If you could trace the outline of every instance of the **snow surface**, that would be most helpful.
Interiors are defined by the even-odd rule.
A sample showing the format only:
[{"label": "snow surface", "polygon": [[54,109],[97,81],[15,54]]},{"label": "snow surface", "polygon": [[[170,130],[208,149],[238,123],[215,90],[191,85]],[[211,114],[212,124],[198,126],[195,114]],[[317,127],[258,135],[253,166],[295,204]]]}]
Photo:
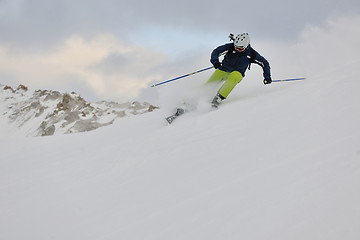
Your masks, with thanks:
[{"label": "snow surface", "polygon": [[262,85],[261,79],[245,78],[217,111],[208,111],[206,103],[209,99],[200,94],[197,110],[186,114],[167,127],[163,118],[171,113],[177,100],[175,96],[184,93],[185,87],[179,82],[157,89],[160,101],[164,98],[173,99],[173,103],[161,106],[160,110],[117,121],[113,125],[90,132],[49,137],[27,138],[13,135],[7,131],[5,123],[1,123],[0,152],[0,239],[68,240],[147,239],[197,239],[216,240],[220,239],[333,240],[360,240],[360,87],[358,61],[341,66],[341,75],[335,75],[333,69],[309,76],[303,81]]}]

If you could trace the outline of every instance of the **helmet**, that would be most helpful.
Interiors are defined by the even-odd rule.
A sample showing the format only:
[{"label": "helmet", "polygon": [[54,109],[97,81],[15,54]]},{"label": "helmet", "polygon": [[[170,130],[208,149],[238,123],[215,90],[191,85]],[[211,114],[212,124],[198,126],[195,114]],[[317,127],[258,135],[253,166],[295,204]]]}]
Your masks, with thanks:
[{"label": "helmet", "polygon": [[250,42],[250,39],[248,33],[241,33],[243,34],[238,34],[235,39],[234,42],[234,46],[237,47],[243,48],[245,49],[249,46]]}]

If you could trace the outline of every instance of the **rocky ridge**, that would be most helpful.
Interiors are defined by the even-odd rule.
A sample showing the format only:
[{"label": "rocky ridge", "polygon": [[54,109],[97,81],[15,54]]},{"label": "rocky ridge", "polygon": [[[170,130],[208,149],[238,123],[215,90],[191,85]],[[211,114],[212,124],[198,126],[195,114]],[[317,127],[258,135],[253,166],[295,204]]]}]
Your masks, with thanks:
[{"label": "rocky ridge", "polygon": [[71,93],[60,93],[59,91],[45,90],[29,91],[26,86],[20,85],[15,89],[9,86],[0,85],[0,102],[2,111],[0,113],[4,117],[9,121],[10,125],[24,131],[27,136],[50,136],[56,134],[65,134],[89,131],[112,124],[116,119],[151,112],[158,108],[146,102],[134,102],[120,103],[104,101],[93,103],[89,103],[78,94],[73,92]]}]

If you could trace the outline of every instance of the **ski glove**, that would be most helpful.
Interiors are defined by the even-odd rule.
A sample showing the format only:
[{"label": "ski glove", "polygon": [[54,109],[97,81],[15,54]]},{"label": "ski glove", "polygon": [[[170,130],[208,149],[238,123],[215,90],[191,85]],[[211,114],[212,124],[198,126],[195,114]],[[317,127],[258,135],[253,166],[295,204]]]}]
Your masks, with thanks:
[{"label": "ski glove", "polygon": [[270,77],[266,77],[268,78],[265,78],[263,82],[264,82],[265,86],[267,84],[271,84],[272,80]]},{"label": "ski glove", "polygon": [[213,63],[214,68],[217,69],[221,66],[221,63],[217,61]]}]

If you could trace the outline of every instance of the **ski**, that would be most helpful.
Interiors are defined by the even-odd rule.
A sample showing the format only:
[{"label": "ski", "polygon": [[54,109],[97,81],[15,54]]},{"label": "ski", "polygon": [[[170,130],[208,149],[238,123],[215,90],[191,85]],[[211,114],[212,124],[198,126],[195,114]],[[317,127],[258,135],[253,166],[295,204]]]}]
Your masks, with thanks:
[{"label": "ski", "polygon": [[174,113],[174,114],[170,116],[165,118],[168,123],[169,124],[170,124],[179,116],[185,113],[184,109],[180,108],[177,108],[176,113]]}]

